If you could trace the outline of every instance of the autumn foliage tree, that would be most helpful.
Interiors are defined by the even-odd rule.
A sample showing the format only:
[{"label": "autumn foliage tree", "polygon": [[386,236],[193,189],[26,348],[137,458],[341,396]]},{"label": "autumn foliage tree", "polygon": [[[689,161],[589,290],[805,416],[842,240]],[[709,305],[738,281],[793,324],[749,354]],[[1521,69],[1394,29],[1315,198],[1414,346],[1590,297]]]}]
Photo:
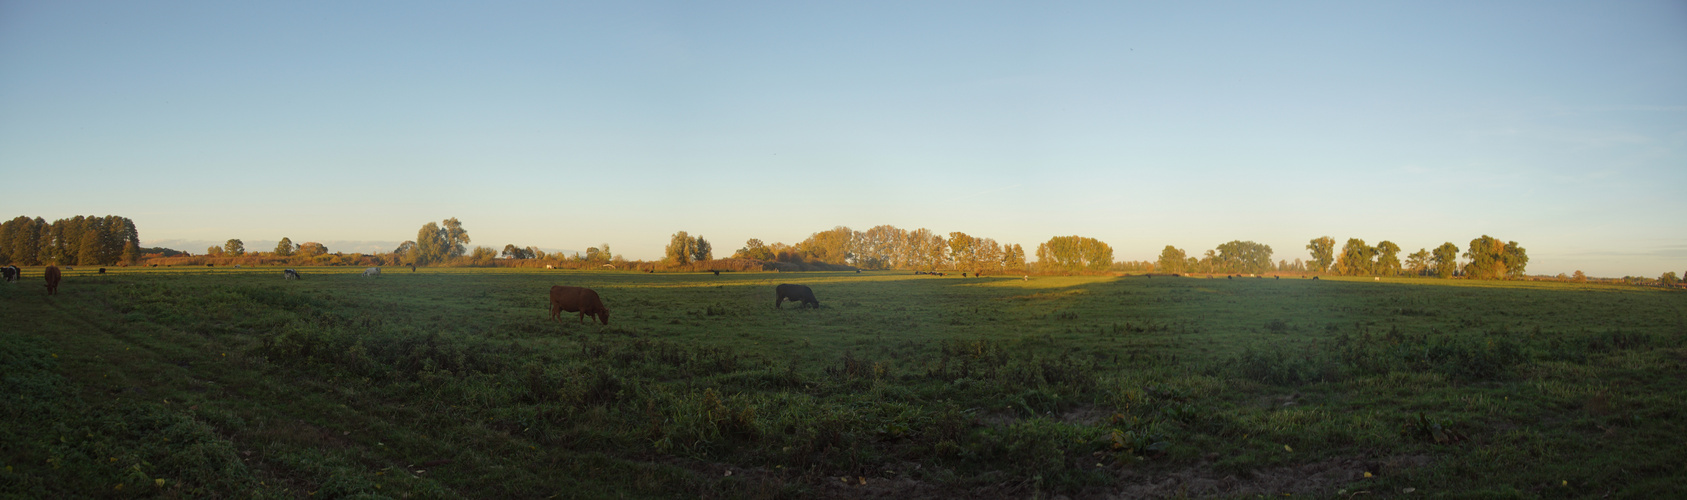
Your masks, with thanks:
[{"label": "autumn foliage tree", "polygon": [[92,216],[79,216],[47,222],[39,217],[19,216],[0,225],[0,264],[39,265],[47,264],[70,265],[112,265],[121,262],[130,262],[139,256],[138,233],[132,220],[125,217],[109,215],[104,217]]},{"label": "autumn foliage tree", "polygon": [[772,250],[760,239],[752,238],[746,241],[745,246],[736,251],[732,257],[736,259],[752,259],[766,261],[770,261],[774,260],[775,256]]},{"label": "autumn foliage tree", "polygon": [[313,258],[320,255],[324,255],[328,253],[328,249],[324,244],[317,242],[307,242],[299,245],[295,252],[297,256],[309,258]]},{"label": "autumn foliage tree", "polygon": [[1370,275],[1375,264],[1374,259],[1377,253],[1377,248],[1367,245],[1364,240],[1356,238],[1350,238],[1343,246],[1335,265],[1335,270],[1338,274],[1347,275]]},{"label": "autumn foliage tree", "polygon": [[671,235],[669,244],[665,250],[666,260],[673,264],[684,265],[690,263],[693,259],[696,247],[696,240],[683,230]]},{"label": "autumn foliage tree", "polygon": [[1464,255],[1470,261],[1465,267],[1465,276],[1474,279],[1517,279],[1523,277],[1528,258],[1524,249],[1514,241],[1503,243],[1499,240],[1487,235],[1472,240]]}]

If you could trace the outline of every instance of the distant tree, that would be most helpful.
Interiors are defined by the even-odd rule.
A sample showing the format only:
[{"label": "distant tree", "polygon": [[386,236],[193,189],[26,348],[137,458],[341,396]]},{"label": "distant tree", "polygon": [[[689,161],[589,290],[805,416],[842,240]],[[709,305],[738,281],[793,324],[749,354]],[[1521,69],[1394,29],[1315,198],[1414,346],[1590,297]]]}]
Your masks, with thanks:
[{"label": "distant tree", "polygon": [[323,244],[316,242],[306,242],[298,246],[294,255],[307,258],[313,258],[320,255],[324,255],[328,253],[328,249]]},{"label": "distant tree", "polygon": [[1508,241],[1504,248],[1502,259],[1506,268],[1506,278],[1511,279],[1524,279],[1526,267],[1529,259],[1524,248],[1514,241]]},{"label": "distant tree", "polygon": [[1155,265],[1159,271],[1169,273],[1179,273],[1186,271],[1187,261],[1187,256],[1184,250],[1178,249],[1171,245],[1167,245],[1162,251]]},{"label": "distant tree", "polygon": [[426,265],[442,261],[451,256],[451,245],[445,231],[441,229],[437,223],[429,222],[420,228],[416,239],[415,263],[419,265]]},{"label": "distant tree", "polygon": [[503,250],[501,256],[513,259],[532,259],[537,258],[536,252],[532,251],[530,247],[524,248],[516,246],[512,244],[507,244]]},{"label": "distant tree", "polygon": [[1004,249],[1003,256],[1003,265],[1005,269],[1024,269],[1026,264],[1025,259],[1026,255],[1021,245],[1014,244]]},{"label": "distant tree", "polygon": [[466,230],[462,226],[461,222],[454,217],[442,221],[441,225],[441,229],[444,233],[443,235],[447,243],[448,252],[446,256],[451,257],[463,256],[467,249],[467,245],[471,240]]},{"label": "distant tree", "polygon": [[11,264],[19,264],[27,266],[33,266],[42,264],[41,256],[43,252],[42,236],[51,232],[44,218],[36,217],[18,216],[0,225],[0,253],[4,253],[4,258],[0,260],[0,265]]},{"label": "distant tree", "polygon": [[1039,260],[1038,269],[1072,272],[1088,270],[1093,271],[1105,271],[1113,265],[1111,246],[1092,238],[1077,236],[1064,236],[1054,237],[1039,246],[1037,253]]},{"label": "distant tree", "polygon": [[907,239],[907,231],[888,225],[880,225],[863,232],[857,232],[854,237],[851,253],[855,255],[856,265],[868,269],[886,269],[894,267],[906,267],[906,260],[902,247]]},{"label": "distant tree", "polygon": [[284,257],[291,256],[296,248],[288,237],[283,237],[278,243],[275,250],[275,255],[277,256]]},{"label": "distant tree", "polygon": [[1420,250],[1409,255],[1406,264],[1407,269],[1415,276],[1422,276],[1429,268],[1431,256],[1430,252],[1426,249],[1420,248]]},{"label": "distant tree", "polygon": [[1312,239],[1306,247],[1311,253],[1310,270],[1314,272],[1328,272],[1334,260],[1333,254],[1334,250],[1334,240],[1327,236]]},{"label": "distant tree", "polygon": [[122,261],[130,265],[138,264],[141,254],[141,253],[137,243],[133,241],[130,241],[125,243],[122,253]]},{"label": "distant tree", "polygon": [[1377,252],[1377,248],[1367,245],[1363,239],[1350,238],[1344,245],[1335,265],[1336,273],[1344,275],[1371,275],[1375,266],[1374,258]]},{"label": "distant tree", "polygon": [[491,265],[498,254],[496,250],[490,247],[480,246],[476,246],[468,257],[471,265],[482,266]]},{"label": "distant tree", "polygon": [[975,271],[986,269],[995,272],[1000,272],[1002,269],[1002,260],[1004,252],[1002,245],[992,238],[978,239],[976,245],[976,259],[979,267],[975,268]]},{"label": "distant tree", "polygon": [[741,259],[751,259],[765,261],[774,261],[774,254],[765,244],[762,240],[754,238],[746,240],[745,246],[736,251],[731,257]]},{"label": "distant tree", "polygon": [[950,263],[948,253],[947,242],[943,236],[933,233],[925,246],[928,253],[925,257],[926,262],[928,262],[933,269],[939,269],[947,267]]},{"label": "distant tree", "polygon": [[1385,240],[1378,243],[1375,249],[1378,255],[1375,266],[1376,273],[1385,276],[1394,276],[1401,274],[1401,263],[1398,257],[1401,248],[1396,244],[1390,241]]},{"label": "distant tree", "polygon": [[1472,241],[1469,248],[1463,255],[1471,261],[1464,267],[1466,276],[1475,279],[1500,279],[1521,277],[1527,262],[1527,256],[1523,249],[1514,242],[1504,243],[1486,234]]},{"label": "distant tree", "polygon": [[403,241],[392,253],[401,261],[410,262],[414,262],[417,245],[415,241]]},{"label": "distant tree", "polygon": [[694,238],[691,251],[691,260],[699,262],[713,260],[712,251],[712,245],[700,235]]},{"label": "distant tree", "polygon": [[908,233],[904,250],[907,261],[907,266],[916,269],[934,270],[941,262],[940,258],[934,260],[933,255],[941,252],[942,238],[926,228],[919,228]]},{"label": "distant tree", "polygon": [[206,254],[210,256],[221,256],[224,251],[222,247],[212,246],[207,248]]},{"label": "distant tree", "polygon": [[1246,273],[1257,274],[1271,270],[1271,260],[1272,250],[1269,246],[1249,241],[1231,241],[1218,246],[1217,251],[1213,259],[1217,268],[1225,272]]},{"label": "distant tree", "polygon": [[854,256],[849,252],[853,246],[854,231],[844,226],[837,226],[830,230],[814,233],[805,240],[795,245],[797,250],[811,260],[836,265],[848,265],[854,260]]},{"label": "distant tree", "polygon": [[1444,279],[1452,277],[1457,269],[1457,260],[1459,253],[1459,248],[1451,242],[1446,242],[1433,251],[1433,255],[1432,259],[1436,275]]},{"label": "distant tree", "polygon": [[1661,285],[1668,287],[1672,287],[1679,283],[1679,280],[1676,273],[1672,271],[1664,273],[1658,280]]},{"label": "distant tree", "polygon": [[225,253],[232,256],[240,256],[245,253],[244,244],[240,239],[229,239],[225,244],[223,248]]},{"label": "distant tree", "polygon": [[1576,270],[1572,275],[1573,280],[1578,283],[1584,283],[1588,280],[1584,272],[1580,270]]},{"label": "distant tree", "polygon": [[947,244],[949,248],[949,257],[960,270],[976,270],[979,266],[978,250],[977,248],[978,240],[973,237],[962,232],[951,232]]},{"label": "distant tree", "polygon": [[691,262],[694,251],[695,240],[685,231],[681,231],[671,235],[670,244],[665,248],[666,260],[674,264],[685,265]]},{"label": "distant tree", "polygon": [[101,251],[104,246],[104,232],[97,229],[86,229],[79,241],[76,263],[83,265],[97,265],[106,263]]}]

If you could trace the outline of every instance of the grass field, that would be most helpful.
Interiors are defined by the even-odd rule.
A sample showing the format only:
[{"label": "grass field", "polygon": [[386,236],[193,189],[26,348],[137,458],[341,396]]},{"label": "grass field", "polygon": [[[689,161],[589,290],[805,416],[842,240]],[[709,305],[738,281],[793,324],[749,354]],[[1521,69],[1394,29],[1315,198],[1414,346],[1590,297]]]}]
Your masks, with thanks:
[{"label": "grass field", "polygon": [[[780,498],[849,497],[1305,497],[1682,498],[1687,488],[1687,292],[1553,283],[1407,279],[1359,280],[1060,277],[932,277],[898,273],[781,273],[659,274],[501,269],[389,269],[376,279],[345,268],[302,269],[303,281],[283,282],[279,269],[119,269],[104,275],[70,270],[58,296],[46,297],[38,269],[26,269],[28,281],[0,285],[0,493],[9,497]],[[595,288],[612,312],[610,326],[547,321],[547,289],[555,283]],[[807,283],[823,304],[819,310],[773,309],[773,285]]]}]

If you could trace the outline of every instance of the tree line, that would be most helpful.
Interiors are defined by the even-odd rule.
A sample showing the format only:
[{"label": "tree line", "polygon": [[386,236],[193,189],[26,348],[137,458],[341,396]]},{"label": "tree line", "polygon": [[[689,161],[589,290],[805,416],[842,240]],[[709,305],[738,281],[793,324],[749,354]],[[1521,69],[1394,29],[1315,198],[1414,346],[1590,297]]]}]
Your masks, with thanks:
[{"label": "tree line", "polygon": [[[1476,279],[1523,279],[1529,258],[1521,244],[1484,235],[1470,241],[1463,251],[1450,241],[1432,249],[1422,248],[1401,258],[1402,247],[1386,239],[1374,245],[1351,237],[1338,249],[1332,237],[1313,238],[1306,246],[1311,259],[1272,262],[1273,248],[1257,242],[1234,240],[1195,256],[1168,244],[1155,261],[1113,262],[1113,248],[1097,239],[1079,236],[1056,236],[1036,247],[1037,262],[1027,265],[1025,250],[1018,244],[1006,244],[961,232],[941,234],[926,228],[907,230],[884,224],[861,232],[842,226],[814,233],[796,244],[766,243],[753,237],[731,255],[731,259],[877,270],[1079,272],[1241,273],[1260,274],[1274,272],[1321,273],[1356,276],[1431,276]],[[207,248],[203,257],[222,261],[300,265],[499,265],[498,260],[539,262],[562,267],[639,266],[611,253],[608,243],[572,255],[548,254],[532,246],[505,245],[502,253],[488,246],[468,247],[472,240],[462,222],[454,217],[422,225],[415,240],[405,241],[391,252],[367,255],[334,253],[317,241],[295,245],[289,237],[281,238],[273,252],[250,252],[240,239],[229,239],[224,245]],[[0,224],[0,262],[24,265],[99,265],[134,264],[143,258],[192,259],[191,253],[162,248],[140,248],[136,225],[126,216],[75,216],[48,222],[40,217],[20,216]],[[711,242],[681,230],[671,236],[661,264],[680,267],[715,260]],[[1682,282],[1673,271],[1655,279],[1625,277],[1625,281],[1676,287]],[[1581,270],[1561,279],[1587,281]]]},{"label": "tree line", "polygon": [[138,239],[138,231],[133,221],[125,217],[108,215],[103,217],[95,216],[77,216],[48,223],[41,217],[20,216],[0,224],[0,263],[13,263],[32,266],[52,264],[61,265],[112,265],[137,262],[142,254]]},{"label": "tree line", "polygon": [[1336,255],[1334,239],[1327,236],[1312,239],[1306,247],[1312,255],[1309,271],[1349,275],[1396,276],[1400,275],[1433,276],[1448,278],[1459,276],[1472,279],[1519,279],[1525,276],[1528,257],[1525,249],[1515,241],[1503,242],[1486,234],[1472,240],[1462,256],[1468,261],[1459,265],[1460,248],[1452,242],[1446,242],[1432,250],[1425,248],[1408,255],[1403,263],[1397,255],[1403,250],[1397,244],[1385,240],[1372,247],[1361,239],[1349,238]]},{"label": "tree line", "polygon": [[[1017,244],[1003,244],[992,238],[975,236],[962,232],[950,232],[946,236],[926,228],[907,230],[888,225],[880,225],[861,232],[844,226],[811,234],[807,239],[794,244],[776,243],[769,244],[753,237],[732,254],[731,258],[804,265],[815,264],[850,267],[868,270],[953,270],[961,272],[1001,272],[1026,269],[1024,248]],[[1062,267],[1067,263],[1089,264],[1103,262],[1101,269],[1111,264],[1111,247],[1087,237],[1083,244],[1073,245],[1057,238],[1044,246],[1055,245],[1042,251],[1052,259],[1062,259]],[[683,264],[687,258],[707,257],[706,241],[699,236],[691,239],[705,243],[686,245],[688,234],[682,231],[674,235],[666,253],[668,262]],[[705,251],[686,254],[685,250],[700,248]]]}]

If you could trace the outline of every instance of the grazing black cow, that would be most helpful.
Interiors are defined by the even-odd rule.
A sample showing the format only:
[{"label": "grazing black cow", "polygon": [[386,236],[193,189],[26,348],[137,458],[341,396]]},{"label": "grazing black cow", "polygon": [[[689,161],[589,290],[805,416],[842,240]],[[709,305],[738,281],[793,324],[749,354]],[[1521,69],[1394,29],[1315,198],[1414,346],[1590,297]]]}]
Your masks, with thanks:
[{"label": "grazing black cow", "polygon": [[17,275],[14,267],[9,266],[7,267],[0,267],[0,279],[6,282],[12,282],[17,280]]},{"label": "grazing black cow", "polygon": [[301,279],[301,276],[293,269],[284,269],[284,280],[292,280]]},{"label": "grazing black cow", "polygon": [[1234,279],[1234,276],[1228,275],[1227,274],[1227,279]]},{"label": "grazing black cow", "polygon": [[781,284],[776,287],[776,308],[780,308],[783,301],[788,299],[794,302],[800,302],[802,307],[809,306],[818,309],[819,303],[812,291],[808,286],[795,284]]},{"label": "grazing black cow", "polygon": [[1315,280],[1319,280],[1319,277],[1317,276],[1313,276],[1312,279]]},{"label": "grazing black cow", "polygon": [[721,272],[722,271],[716,270],[712,270],[712,271],[715,276],[719,276]]},{"label": "grazing black cow", "polygon": [[968,273],[964,272],[962,274],[963,278],[966,277],[967,277]]},{"label": "grazing black cow", "polygon": [[411,263],[410,268],[413,271],[411,272],[416,272],[416,265]]},{"label": "grazing black cow", "polygon": [[98,274],[105,274],[106,272],[106,268],[105,268],[101,267],[103,268],[98,268],[97,273]]},{"label": "grazing black cow", "polygon": [[208,263],[207,262],[206,267],[214,267],[214,264]]}]

